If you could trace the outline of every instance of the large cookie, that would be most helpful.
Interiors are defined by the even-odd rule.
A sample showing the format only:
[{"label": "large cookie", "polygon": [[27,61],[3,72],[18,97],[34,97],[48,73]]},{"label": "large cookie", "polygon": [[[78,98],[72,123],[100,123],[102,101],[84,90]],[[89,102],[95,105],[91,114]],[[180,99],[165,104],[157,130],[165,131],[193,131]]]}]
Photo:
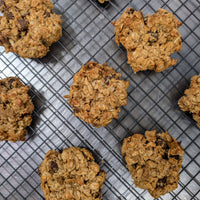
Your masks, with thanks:
[{"label": "large cookie", "polygon": [[190,88],[185,90],[184,94],[186,95],[179,99],[178,104],[180,106],[181,110],[186,111],[190,111],[188,112],[192,113],[194,119],[197,123],[197,126],[200,127],[200,74],[198,75],[196,75],[191,78]]},{"label": "large cookie", "polygon": [[4,46],[6,52],[13,52],[21,56],[21,57],[30,58],[42,57],[46,55],[52,43],[56,42],[62,36],[61,17],[52,12],[53,6],[52,2],[49,0],[0,0],[0,9],[3,13],[3,17],[0,17],[0,45]]},{"label": "large cookie", "polygon": [[82,119],[89,124],[91,124],[96,127],[105,126],[111,122],[113,118],[118,118],[118,114],[121,106],[126,105],[127,95],[126,91],[129,85],[129,81],[120,80],[121,74],[116,72],[113,68],[108,66],[106,63],[102,65],[95,62],[89,62],[85,64],[87,65],[83,65],[79,72],[76,73],[73,79],[73,84],[70,88],[70,94],[64,97],[69,98],[69,104],[73,106],[74,115]]},{"label": "large cookie", "polygon": [[123,143],[122,150],[122,154],[125,158],[127,165],[127,167],[132,175],[135,185],[143,189],[147,189],[151,195],[155,198],[157,198],[161,195],[163,195],[177,188],[178,183],[179,179],[179,173],[183,159],[184,152],[180,144],[166,132],[162,133],[156,133],[156,131],[146,131],[144,136],[140,134],[135,134],[131,137],[126,138]]},{"label": "large cookie", "polygon": [[27,134],[27,130],[26,127],[30,125],[32,121],[32,113],[34,109],[31,99],[28,94],[29,88],[28,86],[24,86],[20,81],[19,78],[11,77],[0,80],[0,141],[5,140],[16,142],[17,140],[22,141],[24,141]]},{"label": "large cookie", "polygon": [[154,70],[157,72],[163,71],[169,67],[176,64],[177,60],[171,58],[170,55],[182,49],[182,45],[181,36],[179,32],[178,28],[182,23],[175,19],[174,15],[166,10],[160,9],[152,15],[148,15],[144,17],[141,11],[136,11],[132,8],[127,8],[120,18],[116,21],[112,22],[115,27],[115,40],[118,45],[121,43],[127,50],[128,63],[132,68],[135,73],[139,71],[148,70]]},{"label": "large cookie", "polygon": [[38,172],[41,178],[41,186],[45,196],[45,200],[53,200],[57,199],[62,200],[101,200],[102,196],[101,188],[103,187],[103,183],[106,177],[106,173],[103,171],[101,171],[99,165],[95,163],[94,159],[92,155],[89,151],[84,148],[75,147],[71,147],[63,150],[62,153],[60,153],[54,150],[50,150],[45,156],[44,160],[39,168]]}]

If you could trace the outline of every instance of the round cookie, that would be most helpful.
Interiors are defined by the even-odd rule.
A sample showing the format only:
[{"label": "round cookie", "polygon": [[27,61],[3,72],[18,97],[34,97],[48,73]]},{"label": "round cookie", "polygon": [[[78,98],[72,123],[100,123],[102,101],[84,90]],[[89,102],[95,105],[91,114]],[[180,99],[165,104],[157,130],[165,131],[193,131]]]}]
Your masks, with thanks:
[{"label": "round cookie", "polygon": [[157,198],[177,188],[179,179],[179,173],[183,159],[184,152],[180,144],[166,132],[162,133],[158,133],[154,130],[155,131],[146,131],[144,136],[140,134],[135,134],[131,137],[124,139],[122,149],[122,154],[124,157],[127,164],[127,167],[132,175],[132,177],[137,188],[138,187],[148,190],[151,195],[155,198]]},{"label": "round cookie", "polygon": [[76,73],[73,79],[73,84],[70,88],[70,94],[64,97],[69,98],[69,104],[73,107],[74,115],[82,119],[89,124],[91,124],[96,127],[105,126],[111,122],[113,118],[117,119],[120,111],[120,106],[126,105],[127,95],[126,91],[129,85],[129,81],[120,80],[121,74],[116,72],[113,68],[108,66],[107,63],[102,65],[95,62],[89,62],[85,64],[87,65],[83,65],[79,72]]},{"label": "round cookie", "polygon": [[40,175],[41,182],[41,186],[45,196],[45,200],[51,200],[56,199],[63,200],[67,200],[71,199],[76,200],[101,200],[102,196],[101,188],[103,187],[103,183],[106,177],[106,173],[103,171],[101,171],[99,166],[94,160],[93,156],[89,151],[84,148],[75,147],[71,147],[63,150],[62,153],[53,150],[48,151],[41,165],[38,170],[38,174]]},{"label": "round cookie", "polygon": [[30,125],[32,121],[32,113],[34,109],[30,96],[28,95],[29,87],[24,85],[20,82],[19,78],[14,77],[11,77],[0,80],[0,141],[6,140],[14,142],[18,141],[24,141],[26,136],[28,132],[26,128],[26,127]]},{"label": "round cookie", "polygon": [[177,60],[171,58],[170,55],[182,49],[182,45],[181,36],[179,32],[178,28],[182,23],[175,19],[174,15],[166,10],[160,9],[152,15],[148,15],[144,17],[141,11],[136,11],[132,8],[127,8],[120,18],[116,21],[112,22],[115,28],[115,40],[118,45],[121,43],[127,50],[128,63],[132,68],[135,73],[139,71],[150,70],[154,70],[158,72],[162,71],[176,64]]},{"label": "round cookie", "polygon": [[61,17],[52,12],[53,6],[52,2],[49,0],[0,0],[0,9],[3,13],[3,17],[0,15],[0,45],[5,47],[5,52],[14,52],[22,57],[29,58],[40,58],[46,55],[49,50],[49,47],[55,42],[62,36]]},{"label": "round cookie", "polygon": [[184,94],[186,95],[179,99],[178,104],[182,111],[188,111],[193,114],[193,119],[197,122],[197,126],[200,127],[200,74],[198,75],[196,75],[191,78],[190,88],[185,90]]}]

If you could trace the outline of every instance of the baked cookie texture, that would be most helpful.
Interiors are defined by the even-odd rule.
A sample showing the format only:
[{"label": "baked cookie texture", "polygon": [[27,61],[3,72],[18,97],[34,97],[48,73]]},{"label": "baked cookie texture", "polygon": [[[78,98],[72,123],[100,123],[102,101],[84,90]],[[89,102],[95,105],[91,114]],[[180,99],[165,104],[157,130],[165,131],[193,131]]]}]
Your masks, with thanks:
[{"label": "baked cookie texture", "polygon": [[3,15],[0,19],[0,45],[5,47],[5,52],[14,52],[22,57],[29,58],[40,58],[46,55],[49,50],[49,48],[54,42],[58,41],[62,34],[61,20],[61,16],[56,14],[52,12],[53,6],[52,2],[49,0],[0,0],[0,9],[3,13]]},{"label": "baked cookie texture", "polygon": [[193,119],[197,122],[197,126],[200,127],[200,74],[198,75],[196,75],[191,78],[191,81],[189,89],[186,89],[184,93],[185,94],[183,97],[179,99],[178,104],[182,111],[187,111],[193,114]]},{"label": "baked cookie texture", "polygon": [[41,165],[38,170],[41,180],[41,186],[45,196],[45,200],[101,200],[102,196],[101,188],[103,187],[103,183],[106,177],[106,173],[103,171],[101,171],[99,166],[94,160],[93,156],[89,151],[84,148],[75,147],[71,147],[63,150],[61,154],[55,150],[48,151]]},{"label": "baked cookie texture", "polygon": [[91,124],[95,127],[106,126],[111,122],[113,118],[117,119],[120,111],[120,106],[126,105],[127,97],[127,89],[129,85],[129,81],[120,80],[121,74],[116,72],[113,68],[108,66],[107,63],[102,65],[95,62],[89,62],[83,65],[79,72],[76,73],[73,79],[73,84],[70,88],[70,92],[69,95],[66,95],[65,98],[69,98],[69,104],[73,107],[74,115],[78,117],[83,120],[89,124]]},{"label": "baked cookie texture", "polygon": [[141,11],[136,11],[132,8],[127,8],[120,18],[116,21],[112,22],[115,28],[115,40],[118,45],[121,43],[127,50],[128,63],[132,68],[135,73],[139,71],[150,70],[155,70],[156,72],[160,72],[176,64],[177,60],[171,58],[170,55],[175,52],[177,52],[182,49],[182,45],[181,36],[178,28],[182,23],[175,19],[174,15],[166,10],[160,8],[157,12],[152,15],[148,15],[144,17]]},{"label": "baked cookie texture", "polygon": [[19,141],[24,141],[26,136],[28,132],[26,128],[26,127],[30,125],[32,121],[32,113],[34,109],[34,108],[33,104],[29,95],[28,96],[29,87],[22,84],[19,78],[14,77],[11,77],[0,80],[0,141],[1,141],[5,140],[14,142]]},{"label": "baked cookie texture", "polygon": [[162,133],[158,133],[154,130],[155,131],[146,131],[144,136],[140,134],[135,134],[131,137],[124,139],[122,149],[122,154],[124,157],[127,164],[127,167],[132,175],[132,177],[137,188],[138,187],[148,190],[151,195],[155,198],[157,198],[177,188],[179,179],[179,173],[183,159],[184,152],[180,144],[166,132]]}]

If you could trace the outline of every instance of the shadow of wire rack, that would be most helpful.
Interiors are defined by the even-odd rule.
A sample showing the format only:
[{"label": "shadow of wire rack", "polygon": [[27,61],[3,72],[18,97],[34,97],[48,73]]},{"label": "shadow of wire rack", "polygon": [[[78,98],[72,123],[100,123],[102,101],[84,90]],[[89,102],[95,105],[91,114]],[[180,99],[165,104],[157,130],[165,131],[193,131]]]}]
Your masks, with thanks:
[{"label": "shadow of wire rack", "polygon": [[[46,152],[50,149],[62,149],[74,145],[88,148],[94,155],[96,160],[107,173],[107,178],[103,188],[103,200],[149,200],[153,199],[147,191],[135,188],[121,155],[120,149],[123,139],[132,133],[142,133],[146,130],[151,130],[155,129],[159,131],[167,130],[173,137],[182,142],[185,152],[183,167],[180,173],[180,180],[178,188],[174,191],[160,198],[165,200],[178,199],[183,200],[200,199],[200,130],[190,116],[181,111],[177,105],[178,100],[189,85],[190,79],[193,75],[200,73],[200,0],[179,0],[175,1],[167,0],[136,0],[132,1],[126,0],[113,0],[101,6],[97,1],[89,0],[54,0],[55,12],[62,15],[63,23],[63,36],[60,41],[52,45],[51,50],[44,59],[23,59],[11,53],[6,54],[1,46],[0,51],[0,78],[11,76],[17,76],[26,84],[30,85],[32,98],[36,108],[33,115],[33,122],[29,130],[27,141],[14,143],[6,142],[0,142],[0,200],[19,200],[23,199],[32,200],[44,199],[40,184],[40,180],[37,174],[37,168],[41,163]],[[183,43],[183,49],[172,56],[179,60],[176,65],[160,73],[150,72],[142,72],[134,74],[126,62],[126,51],[121,47],[117,47],[114,41],[114,29],[110,22],[119,18],[127,6],[131,6],[136,10],[143,10],[144,14],[153,13],[161,7],[173,13],[184,24],[180,27]],[[81,65],[92,60],[102,63],[106,62],[122,74],[122,78],[129,81],[127,106],[123,107],[118,120],[114,120],[108,127],[96,129],[86,124],[72,115],[72,110],[63,96],[69,93],[69,88],[72,83],[74,74],[80,69]]]}]

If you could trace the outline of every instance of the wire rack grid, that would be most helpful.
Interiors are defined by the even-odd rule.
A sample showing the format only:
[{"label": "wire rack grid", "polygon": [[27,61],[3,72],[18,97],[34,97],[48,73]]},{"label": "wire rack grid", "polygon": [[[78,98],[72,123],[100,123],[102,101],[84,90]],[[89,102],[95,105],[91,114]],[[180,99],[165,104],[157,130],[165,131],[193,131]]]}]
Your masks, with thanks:
[{"label": "wire rack grid", "polygon": [[[23,59],[12,53],[5,54],[4,47],[0,47],[0,78],[11,76],[17,76],[26,84],[30,85],[30,92],[35,108],[33,116],[33,122],[29,129],[29,134],[25,142],[0,142],[0,200],[6,199],[11,200],[37,200],[44,199],[43,193],[40,187],[40,179],[36,171],[48,150],[55,149],[61,150],[70,146],[87,147],[94,155],[96,160],[107,174],[106,181],[103,188],[103,200],[149,200],[153,199],[147,191],[135,187],[121,155],[120,149],[123,139],[133,133],[142,133],[146,130],[168,131],[173,137],[182,142],[185,152],[183,166],[181,171],[179,184],[176,190],[160,198],[167,200],[175,199],[179,200],[200,199],[200,132],[191,116],[181,111],[176,103],[183,94],[185,89],[189,86],[190,78],[200,72],[200,0],[179,0],[175,1],[169,0],[125,0],[121,1],[113,0],[102,5],[92,0],[54,0],[55,12],[62,15],[63,25],[63,36],[57,43],[53,44],[47,56],[42,59]],[[119,18],[125,9],[130,6],[137,10],[142,10],[144,14],[156,12],[161,7],[171,12],[184,24],[180,27],[183,43],[183,49],[172,56],[178,60],[177,65],[159,73],[148,71],[135,74],[127,63],[126,52],[122,47],[118,47],[114,41],[114,29],[110,22]],[[114,120],[105,128],[94,128],[73,116],[71,108],[63,96],[69,93],[69,88],[72,83],[74,74],[79,70],[82,64],[92,60],[102,63],[106,62],[122,74],[122,78],[129,81],[127,105],[121,109],[118,120]]]}]

